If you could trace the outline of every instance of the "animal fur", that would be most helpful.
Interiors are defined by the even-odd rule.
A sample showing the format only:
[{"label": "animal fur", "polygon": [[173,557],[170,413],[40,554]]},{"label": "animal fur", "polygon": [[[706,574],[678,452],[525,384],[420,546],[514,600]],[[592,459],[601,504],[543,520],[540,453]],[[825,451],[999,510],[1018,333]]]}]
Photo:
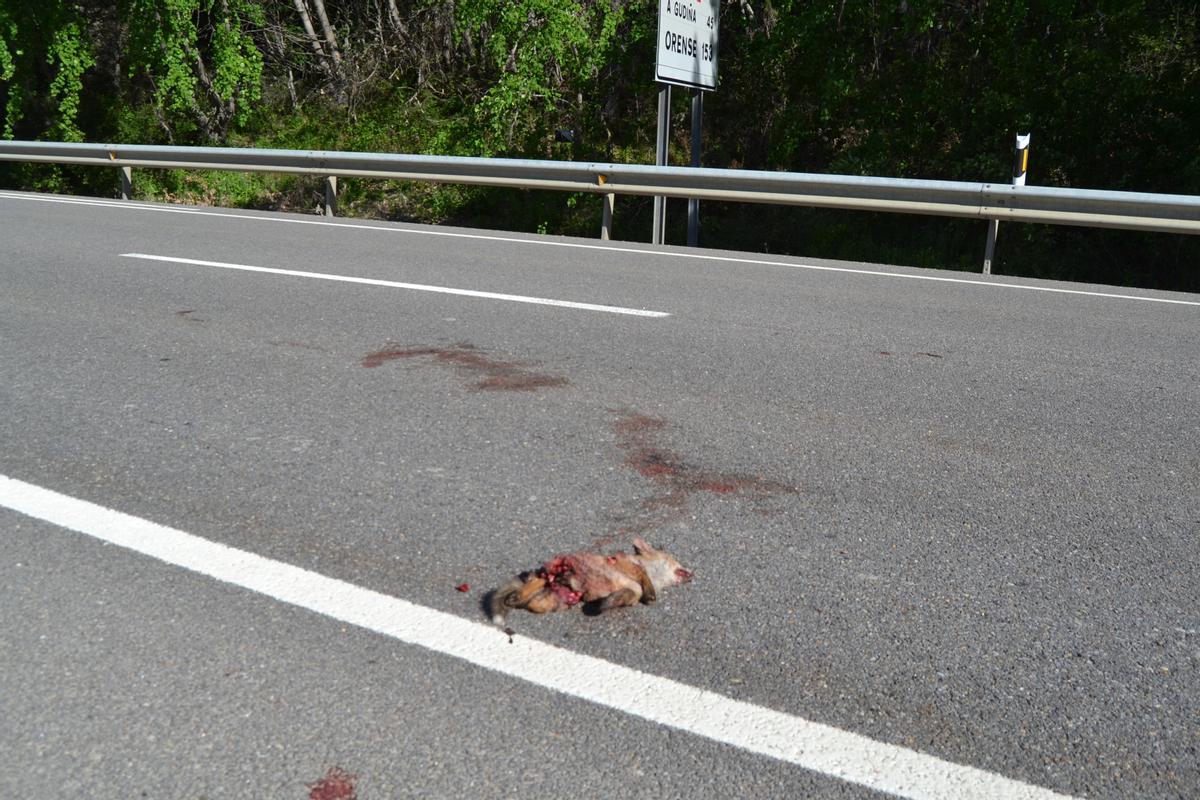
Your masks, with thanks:
[{"label": "animal fur", "polygon": [[532,573],[525,573],[491,593],[488,599],[488,614],[496,625],[504,627],[508,610],[522,608],[537,614],[566,610],[580,604],[594,612],[655,601],[660,590],[692,580],[692,572],[686,569],[670,554],[654,548],[639,537],[633,543],[633,555],[623,552],[606,555],[589,552],[579,552],[557,556]]}]

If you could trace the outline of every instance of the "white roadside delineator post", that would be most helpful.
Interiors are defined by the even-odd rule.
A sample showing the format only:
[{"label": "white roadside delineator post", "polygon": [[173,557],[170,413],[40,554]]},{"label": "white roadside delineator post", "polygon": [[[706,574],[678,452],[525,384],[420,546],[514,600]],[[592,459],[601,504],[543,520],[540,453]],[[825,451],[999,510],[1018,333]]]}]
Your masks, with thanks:
[{"label": "white roadside delineator post", "polygon": [[[1016,139],[1014,155],[1014,163],[1012,183],[1013,187],[1025,186],[1031,133],[1025,134],[1016,134]],[[989,219],[988,236],[983,267],[983,274],[991,274],[996,240],[998,233],[999,219]]]}]

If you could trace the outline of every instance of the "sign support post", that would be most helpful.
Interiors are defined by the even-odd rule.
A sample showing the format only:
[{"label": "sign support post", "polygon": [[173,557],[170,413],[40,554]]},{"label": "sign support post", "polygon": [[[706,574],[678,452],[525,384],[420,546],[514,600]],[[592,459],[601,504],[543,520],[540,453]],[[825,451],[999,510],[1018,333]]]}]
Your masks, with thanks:
[{"label": "sign support post", "polygon": [[[703,107],[703,92],[698,89],[692,89],[691,166],[698,169],[701,165],[702,129]],[[691,247],[698,247],[699,225],[699,198],[689,198],[688,203],[688,223],[687,244]]]},{"label": "sign support post", "polygon": [[[656,164],[663,167],[667,164],[670,112],[670,85],[676,85],[692,89],[691,165],[699,168],[701,161],[703,91],[715,90],[717,83],[718,34],[720,5],[719,0],[658,0],[659,20],[655,80],[659,83],[658,124],[656,152]],[[651,243],[665,244],[665,197],[655,197]],[[699,227],[699,199],[688,199],[688,245],[698,245]]]},{"label": "sign support post", "polygon": [[[659,84],[658,113],[656,147],[656,166],[667,166],[669,137],[670,133],[670,114],[671,88],[670,84]],[[666,198],[661,196],[654,196],[652,244],[665,244],[665,220]]]}]

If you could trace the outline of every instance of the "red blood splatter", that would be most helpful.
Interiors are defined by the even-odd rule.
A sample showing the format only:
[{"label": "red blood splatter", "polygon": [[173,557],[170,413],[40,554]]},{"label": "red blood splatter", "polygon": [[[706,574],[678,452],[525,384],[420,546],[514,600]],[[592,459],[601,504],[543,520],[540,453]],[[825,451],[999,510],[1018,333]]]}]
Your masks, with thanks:
[{"label": "red blood splatter", "polygon": [[385,362],[397,359],[404,359],[421,356],[436,356],[439,351],[433,348],[394,348],[377,351],[369,354],[362,359],[362,366],[369,368],[375,368],[380,366]]},{"label": "red blood splatter", "polygon": [[744,487],[744,481],[733,479],[714,479],[710,480],[701,480],[696,485],[696,490],[719,494],[729,494],[737,492]]},{"label": "red blood splatter", "polygon": [[465,593],[469,592],[470,588],[469,584],[464,582],[465,583],[461,583],[455,587],[458,592]]},{"label": "red blood splatter", "polygon": [[708,470],[693,466],[676,454],[660,446],[656,440],[656,434],[667,426],[665,420],[629,412],[617,412],[622,414],[614,424],[614,430],[618,436],[618,447],[626,453],[624,463],[642,475],[668,487],[673,492],[691,493],[699,491],[717,494],[749,493],[758,495],[792,493],[796,492],[796,487],[752,476]]},{"label": "red blood splatter", "polygon": [[329,769],[324,777],[312,784],[306,785],[310,791],[308,800],[357,800],[356,785],[357,776],[349,773],[337,766]]},{"label": "red blood splatter", "polygon": [[668,479],[680,476],[688,469],[682,464],[670,453],[649,447],[631,448],[625,460],[626,464],[636,470],[645,477],[655,479],[663,478]]},{"label": "red blood splatter", "polygon": [[565,377],[519,371],[508,374],[491,376],[476,384],[477,389],[488,391],[535,391],[542,388],[553,388],[568,385],[568,381]]},{"label": "red blood splatter", "polygon": [[576,571],[574,563],[570,556],[558,556],[542,565],[536,576],[546,581],[549,587],[562,602],[569,607],[578,604],[582,598],[582,594],[572,588],[570,582]]},{"label": "red blood splatter", "polygon": [[639,413],[626,411],[617,411],[621,416],[614,425],[615,430],[623,436],[641,433],[648,431],[657,431],[666,428],[666,421],[661,418]]},{"label": "red blood splatter", "polygon": [[414,358],[428,358],[434,363],[452,366],[463,374],[484,376],[475,384],[474,389],[484,391],[512,391],[531,392],[545,388],[555,388],[570,385],[565,377],[550,374],[534,372],[518,362],[498,361],[480,354],[472,344],[460,343],[450,347],[390,347],[365,355],[361,362],[363,367],[376,368],[389,361]]},{"label": "red blood splatter", "polygon": [[660,444],[658,440],[668,424],[663,419],[625,410],[611,409],[618,416],[613,425],[618,447],[624,454],[623,463],[659,487],[659,491],[641,503],[641,519],[620,529],[621,534],[641,533],[677,518],[686,511],[688,499],[697,492],[760,499],[777,495],[797,493],[798,487],[750,475],[724,472],[698,467]]}]

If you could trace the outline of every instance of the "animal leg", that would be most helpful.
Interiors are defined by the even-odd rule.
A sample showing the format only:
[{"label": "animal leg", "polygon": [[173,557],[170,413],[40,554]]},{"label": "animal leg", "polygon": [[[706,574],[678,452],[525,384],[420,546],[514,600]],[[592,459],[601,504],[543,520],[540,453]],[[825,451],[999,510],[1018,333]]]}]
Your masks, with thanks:
[{"label": "animal leg", "polygon": [[552,590],[544,589],[529,599],[524,606],[530,612],[539,614],[557,611],[562,607],[561,602],[557,595]]},{"label": "animal leg", "polygon": [[637,560],[628,558],[619,558],[616,564],[617,568],[625,575],[639,584],[641,588],[640,601],[648,604],[656,601],[656,590],[647,572]]},{"label": "animal leg", "polygon": [[597,607],[598,612],[603,612],[613,608],[636,605],[639,601],[641,594],[640,589],[624,588],[610,594],[600,600]]},{"label": "animal leg", "polygon": [[640,598],[641,602],[648,604],[656,602],[656,591],[648,575],[645,570],[640,570],[640,574],[638,578],[641,588],[641,593]]},{"label": "animal leg", "polygon": [[546,588],[547,584],[545,579],[538,577],[534,577],[526,581],[511,597],[508,603],[511,607],[518,608],[525,607]]}]

